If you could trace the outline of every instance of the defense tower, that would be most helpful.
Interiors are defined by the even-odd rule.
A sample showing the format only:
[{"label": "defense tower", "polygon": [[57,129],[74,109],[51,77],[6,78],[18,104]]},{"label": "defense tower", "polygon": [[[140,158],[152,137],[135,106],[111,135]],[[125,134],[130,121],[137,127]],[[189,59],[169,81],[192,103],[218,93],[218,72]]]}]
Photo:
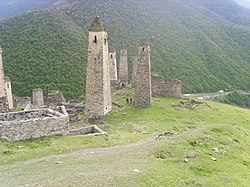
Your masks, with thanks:
[{"label": "defense tower", "polygon": [[120,57],[119,72],[119,77],[120,87],[127,87],[128,83],[128,63],[127,50],[128,49],[124,48],[122,50],[121,48]]},{"label": "defense tower", "polygon": [[86,85],[86,106],[85,104],[86,116],[89,118],[99,117],[105,115],[112,110],[111,89],[110,84],[109,61],[107,31],[105,27],[103,22],[101,21],[99,17],[96,17],[93,22],[89,30],[89,35],[88,58],[87,70]]}]

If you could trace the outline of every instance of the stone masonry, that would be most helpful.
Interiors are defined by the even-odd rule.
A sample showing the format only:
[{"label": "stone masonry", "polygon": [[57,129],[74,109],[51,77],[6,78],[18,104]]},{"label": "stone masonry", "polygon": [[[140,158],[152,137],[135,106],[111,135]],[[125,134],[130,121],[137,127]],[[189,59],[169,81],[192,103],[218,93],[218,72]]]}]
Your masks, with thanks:
[{"label": "stone masonry", "polygon": [[110,83],[109,63],[108,44],[107,32],[105,26],[98,16],[93,22],[89,30],[89,35],[88,58],[87,70],[86,85],[86,100],[85,113],[87,118],[92,118],[104,116],[112,110],[111,88]]},{"label": "stone masonry", "polygon": [[121,48],[120,57],[119,72],[119,83],[121,88],[123,87],[127,87],[128,83],[128,64],[127,49],[123,48],[122,50]]},{"label": "stone masonry", "polygon": [[61,91],[57,90],[53,90],[51,94],[50,92],[48,95],[47,101],[47,104],[49,108],[55,109],[59,106],[61,106],[65,104],[66,103],[66,99],[64,97],[63,93]]},{"label": "stone masonry", "polygon": [[155,97],[171,97],[180,98],[182,94],[181,89],[181,87],[182,85],[180,80],[175,80],[171,82],[165,82],[163,78],[157,73],[153,73],[151,74],[152,86],[152,96]]},{"label": "stone masonry", "polygon": [[118,80],[117,73],[117,63],[116,56],[116,52],[114,47],[113,46],[109,52],[109,65],[110,69],[109,67],[110,74],[110,78],[111,82],[113,80],[117,81]]},{"label": "stone masonry", "polygon": [[8,105],[9,109],[13,109],[13,101],[12,90],[11,81],[9,77],[7,76],[4,77],[5,81],[5,87],[7,98]]},{"label": "stone masonry", "polygon": [[9,141],[18,141],[32,138],[36,138],[45,136],[62,135],[68,135],[68,127],[69,117],[64,107],[60,110],[64,112],[57,112],[50,109],[42,109],[27,111],[18,112],[4,113],[0,114],[0,138]]},{"label": "stone masonry", "polygon": [[137,57],[136,57],[133,62],[132,67],[132,79],[131,84],[133,88],[136,86],[136,78],[137,64]]},{"label": "stone masonry", "polygon": [[32,92],[33,106],[38,107],[44,106],[44,103],[43,90],[39,88],[40,89],[33,89]]},{"label": "stone masonry", "polygon": [[[2,56],[2,49],[0,46],[0,99],[1,97],[0,103],[1,101],[0,106],[0,112],[7,112],[9,108],[8,106],[8,102],[6,92],[5,86],[4,75],[3,63]],[[2,103],[2,102],[6,102],[7,103]]]},{"label": "stone masonry", "polygon": [[137,55],[136,62],[136,80],[135,90],[134,103],[133,103],[135,107],[150,107],[151,105],[151,68],[150,55],[151,57],[150,51],[150,47],[147,41],[145,40],[141,40],[140,43]]}]

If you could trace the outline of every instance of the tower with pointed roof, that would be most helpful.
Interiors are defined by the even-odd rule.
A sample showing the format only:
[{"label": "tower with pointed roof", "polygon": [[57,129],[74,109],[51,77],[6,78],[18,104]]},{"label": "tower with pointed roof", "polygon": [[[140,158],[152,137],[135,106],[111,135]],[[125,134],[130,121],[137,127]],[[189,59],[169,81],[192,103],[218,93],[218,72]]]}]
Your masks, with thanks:
[{"label": "tower with pointed roof", "polygon": [[118,80],[117,73],[117,65],[116,52],[114,47],[112,47],[109,52],[109,63],[110,79],[112,83],[112,81],[116,81]]},{"label": "tower with pointed roof", "polygon": [[150,107],[151,105],[151,71],[150,52],[150,47],[147,41],[145,40],[141,40],[140,43],[137,55],[135,62],[136,63],[136,67],[135,82],[136,82],[135,87],[134,106],[137,107]]},{"label": "tower with pointed roof", "polygon": [[104,24],[99,17],[96,17],[91,26],[89,30],[89,35],[88,58],[87,70],[86,85],[86,96],[85,113],[88,118],[93,118],[97,117],[104,116],[112,110],[112,106],[111,91],[110,82],[109,63],[108,44],[107,31]]},{"label": "tower with pointed roof", "polygon": [[119,72],[119,81],[120,87],[127,87],[128,83],[128,63],[127,50],[126,48],[122,48],[120,53],[120,57]]}]

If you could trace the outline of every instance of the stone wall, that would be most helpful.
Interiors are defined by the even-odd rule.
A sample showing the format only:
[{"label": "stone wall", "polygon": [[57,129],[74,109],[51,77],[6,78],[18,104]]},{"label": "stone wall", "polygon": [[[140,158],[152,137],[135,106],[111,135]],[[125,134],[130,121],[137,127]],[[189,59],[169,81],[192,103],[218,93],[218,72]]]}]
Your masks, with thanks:
[{"label": "stone wall", "polygon": [[92,126],[80,128],[81,129],[71,130],[69,131],[69,135],[72,136],[78,136],[89,135],[93,136],[94,134],[94,136],[99,135],[107,135],[107,133],[106,133],[100,129],[100,128],[95,125],[92,125]]},{"label": "stone wall", "polygon": [[120,57],[119,72],[119,81],[120,87],[127,87],[128,83],[128,64],[127,49],[123,48],[120,53]]},{"label": "stone wall", "polygon": [[150,107],[151,105],[151,71],[150,52],[150,48],[148,42],[145,40],[141,40],[136,60],[136,74],[135,76],[136,78],[134,102],[133,105],[136,107]]},{"label": "stone wall", "polygon": [[67,114],[63,108],[62,109],[63,113],[56,112],[50,109],[45,109],[28,111],[9,113],[4,113],[0,114],[0,138],[9,141],[18,141],[33,138],[37,138],[45,136],[62,135],[68,135],[68,126],[69,118]]},{"label": "stone wall", "polygon": [[171,97],[180,98],[182,94],[181,91],[181,85],[182,85],[180,80],[176,80],[171,82],[164,82],[164,80],[159,74],[155,74],[155,73],[151,75],[152,85],[152,96],[155,97]]},{"label": "stone wall", "polygon": [[53,90],[51,94],[50,92],[48,95],[47,101],[47,104],[49,108],[55,109],[59,106],[61,106],[65,104],[66,103],[66,99],[64,97],[63,93],[61,91],[57,90]]},{"label": "stone wall", "polygon": [[111,88],[110,83],[109,63],[108,52],[108,42],[106,29],[102,21],[97,17],[92,24],[89,31],[89,36],[88,59],[87,69],[86,86],[86,102],[85,109],[86,107],[85,113],[88,118],[93,118],[101,116],[105,116],[106,114],[112,110]]},{"label": "stone wall", "polygon": [[44,106],[44,102],[43,91],[42,89],[33,89],[32,92],[33,106],[38,107]]},{"label": "stone wall", "polygon": [[4,71],[3,66],[2,53],[2,49],[0,46],[0,97],[6,97],[5,83],[4,78]]},{"label": "stone wall", "polygon": [[8,112],[9,107],[8,106],[7,97],[0,97],[0,111],[1,113]]},{"label": "stone wall", "polygon": [[15,108],[19,108],[24,110],[25,109],[30,108],[31,103],[31,99],[28,97],[23,97],[19,98],[15,98],[14,102],[14,106]]}]

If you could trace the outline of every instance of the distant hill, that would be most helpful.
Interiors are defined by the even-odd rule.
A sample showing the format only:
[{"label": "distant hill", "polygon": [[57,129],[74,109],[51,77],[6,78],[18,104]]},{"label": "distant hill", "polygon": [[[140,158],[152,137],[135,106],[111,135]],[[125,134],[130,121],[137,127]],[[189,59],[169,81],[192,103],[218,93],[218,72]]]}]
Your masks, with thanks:
[{"label": "distant hill", "polygon": [[244,7],[250,9],[250,2],[245,0],[235,0],[235,2]]},{"label": "distant hill", "polygon": [[250,20],[249,11],[239,6],[232,0],[211,1],[199,0],[157,0],[153,1],[147,0],[131,0],[123,1],[115,0],[111,1],[95,0],[80,1],[76,0],[66,0],[62,3],[43,10],[29,12],[0,22],[0,43],[4,49],[5,73],[11,77],[15,94],[22,96],[30,95],[33,88],[41,87],[47,92],[53,89],[59,89],[63,91],[68,99],[84,94],[85,90],[85,79],[87,56],[88,29],[94,17],[98,15],[105,20],[108,30],[110,46],[115,45],[117,52],[124,45],[128,47],[130,68],[140,39],[145,38],[150,42],[152,53],[152,70],[161,73],[166,80],[180,79],[183,83],[183,92],[208,92],[234,88],[238,89],[249,90],[250,86]]},{"label": "distant hill", "polygon": [[0,20],[18,14],[31,10],[35,9],[39,9],[48,7],[52,5],[58,1],[59,0],[1,0],[0,3]]}]

